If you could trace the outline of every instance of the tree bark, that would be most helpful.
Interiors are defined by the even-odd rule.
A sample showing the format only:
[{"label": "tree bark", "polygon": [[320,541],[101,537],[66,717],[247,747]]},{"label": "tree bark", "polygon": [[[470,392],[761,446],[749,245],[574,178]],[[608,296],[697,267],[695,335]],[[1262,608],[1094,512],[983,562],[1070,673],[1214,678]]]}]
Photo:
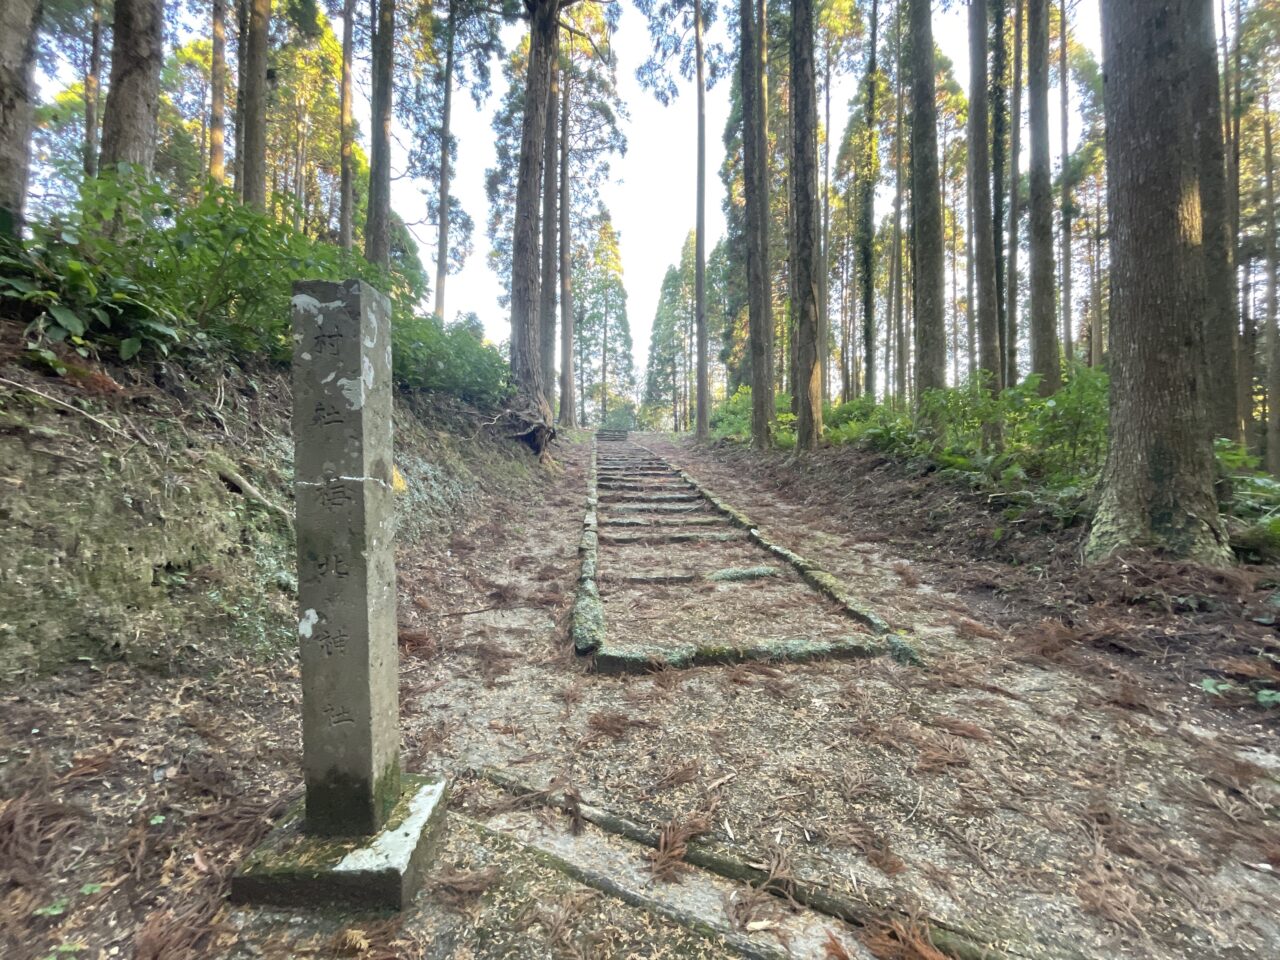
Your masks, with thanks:
[{"label": "tree bark", "polygon": [[695,267],[695,302],[696,368],[696,402],[695,437],[703,441],[709,437],[709,399],[708,344],[705,283],[706,249],[706,157],[705,58],[703,28],[702,0],[694,0],[695,61],[697,92],[697,161]]},{"label": "tree bark", "polygon": [[895,182],[892,283],[892,306],[890,317],[893,324],[894,357],[893,376],[895,407],[906,400],[907,382],[907,361],[905,345],[904,313],[905,274],[902,211],[905,188],[904,163],[905,111],[905,88],[903,66],[903,40],[902,33],[903,9],[900,1],[895,10],[895,64],[894,69],[896,85],[895,102],[894,175]]},{"label": "tree bark", "polygon": [[353,144],[354,132],[352,113],[355,0],[344,0],[343,17],[342,58],[340,86],[340,130],[339,134],[340,166],[339,233],[339,244],[342,249],[350,251],[353,246],[354,194]]},{"label": "tree bark", "polygon": [[545,127],[545,143],[541,254],[542,264],[539,317],[540,359],[543,385],[548,404],[553,410],[555,405],[556,295],[556,281],[558,265],[557,236],[558,226],[557,203],[558,167],[558,125],[554,120],[559,104],[558,77],[558,30],[551,60],[548,92],[548,117]]},{"label": "tree bark", "polygon": [[1005,386],[1014,386],[1019,378],[1017,354],[1019,299],[1020,203],[1020,160],[1021,140],[1024,12],[1025,0],[1014,0],[1015,7],[1014,50],[1013,74],[1011,79],[1012,97],[1009,196],[1008,231],[1006,272],[1007,292],[1005,298],[1005,351],[1003,365]]},{"label": "tree bark", "polygon": [[1049,31],[1048,0],[1028,0],[1028,82],[1030,145],[1030,183],[1029,212],[1032,372],[1041,375],[1040,393],[1046,396],[1057,392],[1061,385],[1060,359],[1055,305],[1053,220],[1050,169],[1048,100]]},{"label": "tree bark", "polygon": [[438,201],[439,230],[438,235],[434,313],[440,321],[444,322],[445,296],[449,262],[450,198],[450,160],[449,147],[451,132],[451,120],[453,85],[453,77],[455,66],[457,0],[449,0],[446,33],[446,50],[440,143],[440,175]]},{"label": "tree bark", "polygon": [[[1242,0],[1236,0],[1234,9],[1235,37],[1233,56],[1231,108],[1229,112],[1229,124],[1231,129],[1230,172],[1229,192],[1232,240],[1231,254],[1235,272],[1240,274],[1240,166],[1243,82],[1241,56]],[[1246,310],[1242,296],[1236,300],[1242,329],[1237,356],[1237,417],[1241,439],[1248,443],[1250,426],[1253,421],[1253,371],[1255,358],[1247,334],[1252,325],[1246,323]],[[1224,37],[1226,32],[1226,25],[1224,21]]]},{"label": "tree bark", "polygon": [[159,95],[160,72],[163,64],[163,0],[116,0],[114,9],[112,63],[109,88],[104,110],[101,165],[113,170],[122,162],[149,174],[153,168]]},{"label": "tree bark", "polygon": [[1007,66],[1007,47],[1005,33],[1007,19],[1006,0],[992,0],[991,15],[991,75],[990,80],[991,116],[991,167],[993,188],[992,216],[997,312],[997,334],[1002,386],[1009,383],[1005,360],[1007,353],[1007,306],[1005,300],[1006,269],[1004,248],[1006,152],[1009,121],[1009,107],[1005,77]]},{"label": "tree bark", "polygon": [[1110,448],[1101,481],[1100,500],[1085,554],[1093,562],[1120,550],[1137,547],[1211,564],[1228,564],[1230,556],[1214,493],[1215,467],[1207,429],[1202,316],[1207,297],[1199,190],[1200,163],[1193,123],[1196,77],[1188,50],[1188,32],[1205,0],[1108,0],[1102,10],[1109,213],[1112,239]]},{"label": "tree bark", "polygon": [[237,51],[236,63],[237,67],[236,91],[233,124],[235,148],[232,158],[232,171],[236,197],[243,203],[245,194],[244,169],[245,142],[244,137],[244,120],[245,100],[250,86],[247,80],[247,56],[249,12],[249,0],[235,0]]},{"label": "tree bark", "polygon": [[371,143],[368,206],[365,233],[365,257],[370,263],[386,267],[390,260],[390,235],[391,129],[394,63],[395,0],[371,0],[376,6],[376,27],[372,39]]},{"label": "tree bark", "polygon": [[1069,367],[1074,357],[1073,305],[1072,284],[1072,209],[1069,152],[1069,76],[1068,53],[1069,25],[1067,0],[1059,0],[1060,28],[1059,65],[1060,129],[1062,146],[1061,173],[1061,201],[1060,220],[1061,242],[1061,273],[1062,344],[1066,362]]},{"label": "tree bark", "polygon": [[874,198],[878,177],[878,151],[876,142],[878,51],[878,0],[872,0],[867,70],[865,79],[864,106],[865,143],[859,172],[858,213],[858,243],[857,272],[860,285],[864,349],[864,392],[873,399],[876,394],[875,357],[874,258]]},{"label": "tree bark", "polygon": [[1278,316],[1277,240],[1275,223],[1276,213],[1274,151],[1269,92],[1264,85],[1262,99],[1264,208],[1266,225],[1264,232],[1265,256],[1265,312],[1268,380],[1267,399],[1266,456],[1269,472],[1280,475],[1280,322]]},{"label": "tree bark", "polygon": [[246,0],[249,4],[247,34],[242,40],[242,55],[244,59],[244,85],[241,92],[243,107],[243,137],[237,148],[242,154],[243,202],[262,211],[266,209],[266,131],[268,35],[271,7],[270,0]]},{"label": "tree bark", "polygon": [[913,311],[915,322],[915,400],[917,404],[925,391],[946,387],[946,333],[944,316],[945,274],[937,131],[934,47],[932,28],[932,6],[930,0],[910,0],[911,74],[911,145],[910,156],[913,223],[911,232],[913,269]]},{"label": "tree bark", "polygon": [[831,348],[830,325],[831,318],[829,289],[831,268],[830,245],[830,154],[831,132],[831,91],[833,66],[829,53],[825,63],[823,92],[824,108],[822,166],[821,234],[820,273],[820,301],[819,314],[821,325],[819,337],[820,364],[822,384],[822,394],[824,402],[830,397],[828,362]]},{"label": "tree bark", "polygon": [[745,198],[749,344],[751,368],[752,410],[752,442],[759,449],[768,448],[774,409],[772,357],[772,327],[768,245],[769,197],[766,138],[764,134],[763,45],[763,22],[760,12],[753,12],[753,0],[740,0],[740,62],[743,111],[744,194]]},{"label": "tree bark", "polygon": [[1195,9],[1201,18],[1193,24],[1189,41],[1196,75],[1195,128],[1201,165],[1201,197],[1203,209],[1208,304],[1204,316],[1210,436],[1237,440],[1241,438],[1236,410],[1238,327],[1233,260],[1232,226],[1229,205],[1221,89],[1218,65],[1213,5],[1210,1]]},{"label": "tree bark", "polygon": [[570,78],[566,72],[560,83],[559,222],[559,240],[561,337],[560,405],[558,423],[565,428],[579,426],[573,389],[574,379],[574,333],[572,289],[570,216],[571,204],[569,171],[570,149]]},{"label": "tree bark", "polygon": [[522,408],[520,436],[539,455],[554,435],[552,416],[543,388],[539,346],[540,261],[539,257],[540,205],[548,88],[558,20],[559,0],[528,0],[526,7],[530,15],[530,40],[513,231],[511,297],[512,321],[511,357],[513,378]]},{"label": "tree bark", "polygon": [[[1002,386],[997,317],[994,237],[989,156],[987,50],[987,0],[970,0],[970,61],[969,168],[973,206],[974,263],[977,294],[977,320],[980,370],[988,376],[988,389],[997,394]],[[998,429],[993,423],[988,430],[988,439],[994,442]]]},{"label": "tree bark", "polygon": [[33,73],[38,29],[42,7],[41,0],[7,0],[0,10],[0,236],[19,236],[22,227],[29,174],[31,136],[36,96]]},{"label": "tree bark", "polygon": [[[83,166],[86,177],[95,177],[98,171],[99,135],[99,109],[102,61],[102,33],[103,17],[102,0],[93,0],[89,63],[84,79],[85,125]],[[216,72],[218,51],[218,22],[215,3],[214,67]],[[223,50],[222,78],[225,87],[225,24],[223,30]],[[226,0],[216,0],[224,5]],[[225,11],[221,19],[225,21]]]},{"label": "tree bark", "polygon": [[813,450],[822,435],[822,395],[818,343],[820,326],[819,311],[819,262],[821,221],[818,202],[817,151],[816,137],[817,113],[814,53],[814,0],[792,0],[792,18],[790,43],[792,99],[794,105],[791,178],[796,238],[796,263],[795,267],[797,306],[796,366],[797,378],[793,388],[799,401],[797,413],[797,450]]}]

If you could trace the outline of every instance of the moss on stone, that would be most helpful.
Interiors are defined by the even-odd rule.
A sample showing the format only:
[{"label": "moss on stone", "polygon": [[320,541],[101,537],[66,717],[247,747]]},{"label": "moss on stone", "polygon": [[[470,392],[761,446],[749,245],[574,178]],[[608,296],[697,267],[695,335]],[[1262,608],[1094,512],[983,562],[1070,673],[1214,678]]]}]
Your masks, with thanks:
[{"label": "moss on stone", "polygon": [[739,582],[780,576],[781,571],[777,567],[769,566],[756,566],[744,568],[727,568],[715,571],[707,576],[708,580],[718,582]]},{"label": "moss on stone", "polygon": [[571,631],[574,647],[577,653],[584,655],[594,652],[604,643],[606,631],[604,608],[594,580],[584,580],[579,587],[573,610]]}]

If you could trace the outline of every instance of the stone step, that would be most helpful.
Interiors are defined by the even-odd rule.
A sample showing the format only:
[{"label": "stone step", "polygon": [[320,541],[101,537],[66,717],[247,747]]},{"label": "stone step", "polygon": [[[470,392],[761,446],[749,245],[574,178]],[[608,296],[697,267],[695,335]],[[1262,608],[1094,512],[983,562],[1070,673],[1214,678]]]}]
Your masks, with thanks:
[{"label": "stone step", "polygon": [[719,542],[740,541],[745,539],[745,534],[741,531],[721,533],[711,533],[700,531],[682,532],[678,531],[666,532],[655,530],[648,533],[631,535],[623,534],[601,534],[598,541],[602,544],[615,545],[660,544],[696,542]]},{"label": "stone step", "polygon": [[705,500],[697,491],[689,491],[659,492],[612,491],[602,492],[599,497],[601,502],[614,503],[626,502],[631,503],[693,503]]},{"label": "stone step", "polygon": [[629,516],[606,518],[599,522],[599,526],[650,527],[722,526],[727,528],[728,524],[722,519],[713,515],[699,515],[695,516],[660,516],[648,519],[639,517]]},{"label": "stone step", "polygon": [[677,478],[656,478],[646,482],[631,480],[610,479],[598,480],[597,489],[650,491],[693,490],[695,489],[684,481]]},{"label": "stone step", "polygon": [[570,829],[568,821],[550,822],[536,810],[518,810],[498,814],[484,821],[472,821],[479,829],[512,839],[538,854],[540,860],[588,886],[700,934],[713,936],[737,955],[752,960],[784,960],[788,958],[832,956],[833,942],[843,948],[843,955],[858,960],[872,960],[851,924],[809,908],[791,908],[780,901],[767,911],[767,920],[741,926],[730,913],[734,904],[754,895],[749,884],[694,867],[681,867],[676,882],[655,882],[649,847],[585,822],[578,831]]},{"label": "stone step", "polygon": [[608,509],[613,512],[642,513],[694,513],[703,511],[707,508],[707,504],[703,502],[686,503],[682,502],[671,503],[657,502],[642,502],[638,503],[608,503]]}]

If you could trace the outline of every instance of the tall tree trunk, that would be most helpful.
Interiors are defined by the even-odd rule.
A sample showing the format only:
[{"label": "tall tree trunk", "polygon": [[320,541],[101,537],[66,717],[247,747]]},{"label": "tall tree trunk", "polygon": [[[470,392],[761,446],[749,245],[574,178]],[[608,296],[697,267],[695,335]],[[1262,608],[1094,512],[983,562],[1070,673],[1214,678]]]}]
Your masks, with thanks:
[{"label": "tall tree trunk", "polygon": [[830,395],[828,364],[831,348],[830,323],[830,275],[832,267],[830,252],[830,153],[831,131],[831,89],[834,66],[829,52],[825,61],[824,103],[822,177],[820,278],[820,303],[819,314],[821,325],[819,337],[819,345],[823,401],[827,400]]},{"label": "tall tree trunk", "polygon": [[1007,346],[1006,269],[1004,248],[1006,151],[1008,144],[1009,107],[1006,84],[1007,58],[1006,25],[1007,21],[1006,0],[991,0],[991,74],[990,78],[991,126],[992,215],[997,313],[997,335],[1002,385],[1008,385],[1009,379],[1006,368]]},{"label": "tall tree trunk", "polygon": [[878,177],[878,148],[876,144],[877,106],[878,0],[872,0],[868,56],[864,94],[864,111],[865,139],[858,185],[858,247],[857,270],[860,287],[863,334],[864,392],[873,399],[876,394],[875,360],[874,253],[874,199]]},{"label": "tall tree trunk", "polygon": [[819,286],[821,223],[818,200],[817,154],[816,131],[817,123],[816,82],[814,56],[814,0],[792,0],[792,18],[790,43],[793,120],[791,185],[796,237],[796,262],[795,267],[797,306],[796,364],[797,378],[793,388],[799,402],[797,414],[797,450],[811,450],[822,437],[822,396],[819,351]]},{"label": "tall tree trunk", "polygon": [[440,143],[440,174],[438,200],[438,235],[434,313],[443,323],[445,307],[445,293],[448,273],[450,236],[450,151],[452,99],[455,64],[457,0],[449,0],[446,33],[446,54],[443,81],[443,98]]},{"label": "tall tree trunk", "polygon": [[30,147],[36,92],[33,75],[38,30],[42,9],[41,0],[6,0],[0,10],[0,236],[18,236],[22,227],[29,176]]},{"label": "tall tree trunk", "polygon": [[753,13],[753,0],[740,0],[740,60],[743,119],[744,184],[747,243],[748,320],[752,399],[752,442],[759,450],[769,446],[773,412],[772,327],[768,237],[769,215],[769,188],[767,162],[767,145],[764,130],[766,104],[764,99],[763,0],[759,0],[760,9]]},{"label": "tall tree trunk", "polygon": [[1278,298],[1276,214],[1274,151],[1269,92],[1264,84],[1262,96],[1263,154],[1263,175],[1265,222],[1264,238],[1265,248],[1265,313],[1268,378],[1266,444],[1267,466],[1271,473],[1280,475],[1280,322],[1278,318]]},{"label": "tall tree trunk", "polygon": [[915,400],[917,404],[925,391],[944,388],[946,384],[946,333],[944,316],[945,274],[943,246],[943,222],[939,178],[934,49],[930,0],[909,0],[911,49],[911,147],[910,154],[912,210],[913,310],[915,322]]},{"label": "tall tree trunk", "polygon": [[966,311],[968,378],[971,383],[975,381],[978,369],[977,344],[978,338],[976,326],[975,267],[974,208],[972,190],[972,176],[967,178],[969,189],[965,207],[966,227]]},{"label": "tall tree trunk", "polygon": [[559,256],[561,331],[561,355],[559,424],[564,427],[577,427],[578,423],[573,391],[574,374],[573,365],[574,328],[572,306],[572,291],[570,213],[571,205],[569,172],[570,146],[570,78],[566,72],[560,83],[560,95],[559,210]]},{"label": "tall tree trunk", "polygon": [[1059,71],[1061,155],[1061,205],[1060,218],[1061,240],[1061,280],[1062,340],[1065,357],[1068,365],[1072,362],[1074,355],[1072,276],[1072,212],[1069,143],[1069,70],[1068,59],[1069,25],[1067,0],[1059,0],[1060,26]]},{"label": "tall tree trunk", "polygon": [[[83,167],[86,177],[97,176],[99,145],[99,109],[102,62],[102,38],[103,16],[102,0],[93,0],[89,60],[84,79],[85,125],[83,155]],[[225,23],[225,12],[220,21],[217,17],[217,3],[225,4],[225,0],[218,0],[215,4],[213,67],[216,79],[219,51],[219,35],[222,35],[222,80],[225,87]]]},{"label": "tall tree trunk", "polygon": [[894,342],[893,387],[895,406],[905,400],[907,370],[904,330],[904,279],[902,214],[904,191],[905,85],[903,81],[903,49],[902,26],[903,6],[900,1],[896,6],[894,19],[895,41],[895,61],[894,70],[896,83],[895,102],[894,167],[895,192],[894,199],[893,257],[891,275],[892,299],[889,314]]},{"label": "tall tree trunk", "polygon": [[372,37],[371,143],[368,205],[365,233],[365,258],[375,265],[388,266],[390,259],[390,231],[391,131],[394,67],[395,0],[370,0],[375,6],[376,27]]},{"label": "tall tree trunk", "polygon": [[609,319],[609,305],[608,288],[606,284],[603,293],[602,329],[601,376],[601,410],[599,423],[602,427],[607,420],[608,406]]},{"label": "tall tree trunk", "polygon": [[1193,64],[1198,80],[1195,86],[1195,127],[1201,164],[1200,191],[1203,211],[1208,305],[1204,314],[1209,431],[1211,436],[1237,440],[1241,438],[1237,413],[1237,376],[1238,323],[1233,270],[1233,241],[1229,205],[1221,89],[1217,55],[1213,5],[1211,0],[1195,9],[1200,16],[1189,37]]},{"label": "tall tree trunk", "polygon": [[703,28],[702,0],[694,0],[695,59],[697,92],[697,165],[695,262],[695,302],[697,366],[696,375],[696,414],[695,437],[704,441],[709,435],[708,333],[707,328],[705,282],[706,252],[706,159],[705,60]]},{"label": "tall tree trunk", "polygon": [[243,138],[237,145],[237,152],[242,154],[243,202],[262,211],[266,209],[266,132],[268,33],[271,8],[271,0],[247,0],[249,6],[248,13],[247,34],[241,39],[241,54],[244,59],[244,85],[241,92],[243,107]]},{"label": "tall tree trunk", "polygon": [[[1240,273],[1240,169],[1243,79],[1241,58],[1242,0],[1236,0],[1234,9],[1235,37],[1233,56],[1231,108],[1229,112],[1229,124],[1231,129],[1230,170],[1229,192],[1232,239],[1231,257],[1236,273]],[[1244,442],[1248,442],[1249,428],[1253,418],[1253,379],[1254,355],[1242,332],[1237,355],[1237,419],[1239,423],[1239,434]],[[1237,300],[1242,327],[1248,328],[1244,323],[1245,311],[1242,299]],[[1226,33],[1226,25],[1224,21],[1224,38]],[[1239,282],[1245,282],[1242,275]]]},{"label": "tall tree trunk", "polygon": [[1215,471],[1206,418],[1202,312],[1206,301],[1205,259],[1198,196],[1200,164],[1192,118],[1197,78],[1188,50],[1188,34],[1206,0],[1108,0],[1102,9],[1109,215],[1112,241],[1110,446],[1101,481],[1100,498],[1085,555],[1093,562],[1124,548],[1139,547],[1212,564],[1226,564],[1231,559],[1214,494]]},{"label": "tall tree trunk", "polygon": [[101,164],[104,168],[115,169],[118,164],[126,163],[149,174],[153,168],[159,95],[160,74],[163,63],[163,0],[116,0],[114,9],[112,62],[109,88],[104,110]]},{"label": "tall tree trunk", "polygon": [[1101,368],[1103,361],[1103,324],[1101,287],[1102,281],[1101,248],[1101,225],[1095,220],[1091,236],[1090,263],[1090,294],[1091,298],[1089,356],[1088,360],[1090,367]]},{"label": "tall tree trunk", "polygon": [[235,149],[232,158],[232,172],[236,197],[244,202],[244,156],[245,152],[244,125],[245,101],[249,85],[247,81],[247,56],[249,12],[249,0],[235,0],[236,32],[237,53],[236,57],[237,71],[235,103],[233,120]]},{"label": "tall tree trunk", "polygon": [[1013,72],[1011,80],[1012,104],[1010,135],[1011,144],[1010,155],[1008,234],[1006,268],[1007,292],[1005,298],[1005,351],[1003,365],[1006,386],[1014,386],[1019,379],[1017,354],[1019,297],[1020,203],[1020,159],[1021,141],[1024,11],[1025,0],[1014,0],[1015,7],[1014,50]]},{"label": "tall tree trunk", "polygon": [[340,88],[340,122],[339,141],[340,163],[339,208],[339,246],[345,250],[351,250],[353,246],[354,202],[354,181],[353,152],[354,130],[352,114],[355,0],[344,0],[343,14],[342,58]]},{"label": "tall tree trunk", "polygon": [[529,0],[530,40],[513,231],[511,295],[512,325],[511,355],[513,378],[524,408],[521,437],[540,455],[553,435],[552,415],[543,389],[539,351],[540,260],[539,256],[540,198],[550,70],[558,26],[559,0]]},{"label": "tall tree trunk", "polygon": [[1059,347],[1055,304],[1053,220],[1050,169],[1048,98],[1049,52],[1049,0],[1028,0],[1028,83],[1030,142],[1030,282],[1031,290],[1030,313],[1032,372],[1041,375],[1040,392],[1046,396],[1056,392],[1061,386]]},{"label": "tall tree trunk", "polygon": [[222,184],[225,180],[225,98],[227,74],[225,25],[226,9],[225,0],[213,0],[211,18],[212,47],[211,53],[209,141],[209,152],[208,175],[215,183]]},{"label": "tall tree trunk", "polygon": [[541,250],[542,268],[539,314],[539,349],[543,387],[549,407],[554,409],[556,388],[555,369],[556,335],[556,281],[559,262],[557,246],[558,221],[557,198],[558,174],[558,124],[555,119],[559,105],[558,33],[557,29],[551,60],[544,142],[545,146]]},{"label": "tall tree trunk", "polygon": [[[977,293],[977,318],[980,369],[988,375],[988,387],[995,394],[1002,388],[996,293],[994,236],[989,158],[987,48],[987,0],[970,0],[970,56],[969,171],[973,204],[974,263]],[[998,425],[992,424],[987,427],[987,439],[993,443],[998,438]]]}]

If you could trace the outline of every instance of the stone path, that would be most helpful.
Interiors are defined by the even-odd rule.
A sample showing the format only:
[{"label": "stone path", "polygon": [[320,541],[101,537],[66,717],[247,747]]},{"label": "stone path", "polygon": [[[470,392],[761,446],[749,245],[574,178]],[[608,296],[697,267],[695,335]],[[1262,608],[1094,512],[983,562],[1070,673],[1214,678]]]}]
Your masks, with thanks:
[{"label": "stone path", "polygon": [[888,637],[889,626],[817,565],[767,539],[749,518],[663,458],[628,440],[604,440],[597,437],[582,544],[583,570],[573,635],[578,653],[593,656],[599,672],[643,672],[657,666],[679,667],[758,660],[803,660],[821,657],[861,658],[888,652],[913,657],[904,640]]}]

